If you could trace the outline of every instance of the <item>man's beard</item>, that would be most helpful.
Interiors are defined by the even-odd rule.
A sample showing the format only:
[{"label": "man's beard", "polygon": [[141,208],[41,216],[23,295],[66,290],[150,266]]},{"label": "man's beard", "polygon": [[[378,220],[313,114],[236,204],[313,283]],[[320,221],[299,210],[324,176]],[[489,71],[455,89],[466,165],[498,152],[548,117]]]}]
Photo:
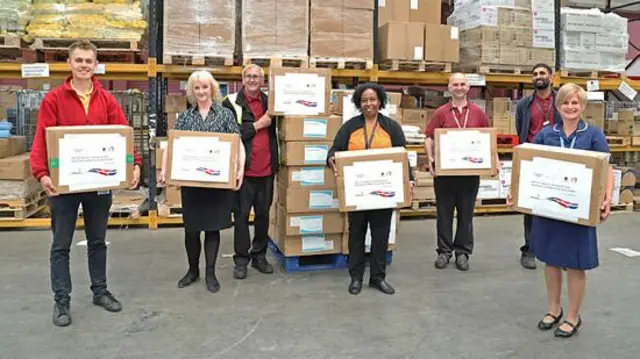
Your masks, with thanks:
[{"label": "man's beard", "polygon": [[545,79],[540,79],[542,80],[535,80],[533,84],[536,89],[540,89],[540,90],[548,88],[551,82]]}]

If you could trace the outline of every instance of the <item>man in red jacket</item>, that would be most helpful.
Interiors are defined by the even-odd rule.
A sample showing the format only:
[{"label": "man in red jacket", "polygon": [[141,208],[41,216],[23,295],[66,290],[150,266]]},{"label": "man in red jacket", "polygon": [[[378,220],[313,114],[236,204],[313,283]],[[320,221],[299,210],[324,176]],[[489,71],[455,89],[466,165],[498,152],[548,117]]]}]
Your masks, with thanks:
[{"label": "man in red jacket", "polygon": [[[30,159],[32,174],[39,181],[49,196],[53,237],[50,253],[51,282],[55,301],[53,316],[53,323],[58,326],[71,325],[70,304],[71,283],[69,267],[69,254],[78,215],[78,208],[82,203],[88,250],[87,254],[93,295],[93,303],[111,312],[119,312],[122,306],[107,289],[106,276],[106,258],[107,250],[105,241],[109,212],[112,202],[111,191],[79,193],[59,195],[49,175],[45,137],[46,128],[56,126],[101,125],[129,125],[126,117],[113,96],[107,91],[103,89],[93,73],[97,65],[97,48],[88,41],[80,41],[70,45],[68,63],[71,69],[72,75],[66,79],[63,85],[52,90],[44,97],[39,111],[36,131],[31,151]],[[134,152],[134,176],[132,188],[138,187],[142,158]]]}]

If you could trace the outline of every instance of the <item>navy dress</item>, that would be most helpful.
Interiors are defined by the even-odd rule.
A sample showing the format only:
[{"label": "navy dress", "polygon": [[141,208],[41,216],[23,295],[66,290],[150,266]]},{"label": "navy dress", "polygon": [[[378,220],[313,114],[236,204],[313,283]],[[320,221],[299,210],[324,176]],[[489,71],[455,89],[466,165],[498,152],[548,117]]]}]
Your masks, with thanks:
[{"label": "navy dress", "polygon": [[[541,217],[533,215],[531,234],[531,252],[541,261],[552,266],[566,268],[587,270],[595,268],[599,265],[597,243],[596,228]],[[604,133],[600,129],[590,126],[580,119],[576,131],[569,136],[565,136],[564,131],[561,124],[546,127],[534,138],[534,143],[552,146],[560,147],[563,140],[565,147],[569,148],[572,143],[574,149],[588,150],[608,153],[609,151]]]}]

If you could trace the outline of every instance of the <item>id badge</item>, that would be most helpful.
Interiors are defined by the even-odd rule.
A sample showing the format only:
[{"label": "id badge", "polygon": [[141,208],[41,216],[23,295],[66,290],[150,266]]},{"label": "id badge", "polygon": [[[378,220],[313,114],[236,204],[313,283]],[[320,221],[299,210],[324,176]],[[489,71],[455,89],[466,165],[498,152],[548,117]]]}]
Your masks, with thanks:
[{"label": "id badge", "polygon": [[99,191],[98,190],[97,195],[107,195],[111,194],[111,190],[106,190],[108,191]]}]

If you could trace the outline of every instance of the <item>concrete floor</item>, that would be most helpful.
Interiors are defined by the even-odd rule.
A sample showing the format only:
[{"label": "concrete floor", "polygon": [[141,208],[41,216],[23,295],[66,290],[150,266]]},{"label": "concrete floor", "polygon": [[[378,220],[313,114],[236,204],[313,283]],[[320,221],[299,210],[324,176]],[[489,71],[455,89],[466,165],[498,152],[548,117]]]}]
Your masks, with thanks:
[{"label": "concrete floor", "polygon": [[[476,245],[469,273],[458,272],[453,265],[442,271],[434,269],[434,220],[410,220],[401,222],[400,245],[388,270],[388,281],[398,289],[396,295],[389,296],[365,287],[359,297],[347,294],[348,275],[346,270],[286,274],[277,266],[277,272],[269,277],[250,269],[248,278],[242,282],[232,279],[232,259],[226,255],[218,260],[218,275],[223,289],[215,296],[207,292],[202,281],[182,290],[175,287],[186,268],[181,228],[167,228],[154,232],[143,229],[109,231],[109,288],[123,302],[124,310],[115,315],[91,304],[84,247],[74,245],[72,253],[72,273],[74,288],[72,303],[73,325],[64,329],[51,324],[52,298],[50,291],[48,261],[49,231],[0,232],[0,272],[3,276],[0,299],[0,358],[173,358],[439,358],[637,358],[640,352],[640,313],[637,303],[640,292],[640,257],[629,258],[608,249],[612,247],[627,247],[640,251],[640,214],[616,214],[599,231],[601,267],[588,274],[587,294],[583,309],[584,324],[579,335],[568,340],[554,339],[552,333],[537,331],[536,324],[546,310],[542,270],[526,271],[517,263],[521,234],[521,216],[480,217],[476,219]],[[232,231],[223,234],[222,255],[232,253]]]}]

